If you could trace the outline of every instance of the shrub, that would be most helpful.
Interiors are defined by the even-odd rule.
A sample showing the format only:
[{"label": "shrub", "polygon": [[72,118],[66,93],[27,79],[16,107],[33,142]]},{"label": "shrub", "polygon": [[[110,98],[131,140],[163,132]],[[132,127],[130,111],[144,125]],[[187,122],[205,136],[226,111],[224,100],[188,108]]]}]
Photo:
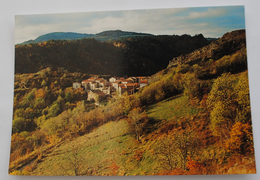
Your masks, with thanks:
[{"label": "shrub", "polygon": [[12,128],[12,132],[14,133],[19,132],[17,133],[28,130],[30,131],[31,129],[30,124],[31,120],[30,119],[26,119],[21,117],[16,117],[13,119]]},{"label": "shrub", "polygon": [[230,133],[230,138],[225,141],[225,145],[228,150],[233,153],[237,154],[241,154],[245,155],[247,153],[252,153],[253,151],[253,142],[252,129],[251,125],[247,124],[243,124],[240,122],[236,122],[233,126]]}]

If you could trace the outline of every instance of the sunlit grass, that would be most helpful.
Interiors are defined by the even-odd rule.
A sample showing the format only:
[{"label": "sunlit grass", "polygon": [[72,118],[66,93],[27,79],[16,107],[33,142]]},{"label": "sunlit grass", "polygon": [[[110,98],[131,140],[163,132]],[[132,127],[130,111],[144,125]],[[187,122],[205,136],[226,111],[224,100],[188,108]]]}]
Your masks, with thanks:
[{"label": "sunlit grass", "polygon": [[147,113],[150,119],[151,118],[159,120],[169,120],[174,118],[175,117],[185,117],[189,115],[193,115],[197,114],[199,110],[191,106],[189,101],[188,96],[174,96],[157,103],[154,104],[147,107]]}]

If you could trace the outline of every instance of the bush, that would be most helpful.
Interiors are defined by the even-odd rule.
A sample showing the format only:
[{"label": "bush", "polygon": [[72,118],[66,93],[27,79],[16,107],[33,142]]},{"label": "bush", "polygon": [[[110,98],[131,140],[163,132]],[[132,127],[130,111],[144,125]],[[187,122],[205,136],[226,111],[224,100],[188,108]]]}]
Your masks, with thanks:
[{"label": "bush", "polygon": [[230,137],[229,139],[225,141],[226,148],[231,152],[237,154],[247,155],[245,154],[247,153],[252,153],[254,149],[253,142],[252,128],[251,125],[247,124],[243,124],[240,122],[236,122],[233,126],[230,133]]},{"label": "bush", "polygon": [[17,133],[24,131],[30,131],[32,128],[31,129],[30,124],[31,120],[30,119],[26,119],[21,117],[16,117],[13,119],[12,128],[12,132],[14,133],[19,132]]}]

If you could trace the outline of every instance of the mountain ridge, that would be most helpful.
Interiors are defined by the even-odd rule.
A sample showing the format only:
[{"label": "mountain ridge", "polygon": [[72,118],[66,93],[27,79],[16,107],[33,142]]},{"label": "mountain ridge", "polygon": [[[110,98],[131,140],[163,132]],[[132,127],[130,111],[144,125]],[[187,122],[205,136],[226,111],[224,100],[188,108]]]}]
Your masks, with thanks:
[{"label": "mountain ridge", "polygon": [[[135,32],[118,30],[108,30],[93,34],[84,33],[70,32],[53,32],[45,34],[39,36],[35,39],[28,40],[21,43],[17,43],[16,45],[22,45],[34,43],[40,43],[45,42],[51,40],[77,40],[85,38],[91,38],[102,41],[116,40],[126,38],[135,37],[154,36],[177,36],[179,35],[156,35],[148,33]],[[206,39],[210,42],[211,42],[218,39],[218,38],[207,37]],[[184,34],[182,35],[179,36],[190,36],[191,35]]]},{"label": "mountain ridge", "polygon": [[97,40],[103,41],[110,40],[114,40],[122,38],[132,37],[139,36],[153,36],[155,35],[144,33],[140,33],[127,31],[117,30],[106,30],[108,31],[103,31],[99,33],[93,34],[82,33],[70,32],[53,32],[45,34],[42,35],[33,40],[29,40],[21,43],[16,44],[19,45],[35,43],[39,43],[51,40],[75,40],[85,38],[93,38]]}]

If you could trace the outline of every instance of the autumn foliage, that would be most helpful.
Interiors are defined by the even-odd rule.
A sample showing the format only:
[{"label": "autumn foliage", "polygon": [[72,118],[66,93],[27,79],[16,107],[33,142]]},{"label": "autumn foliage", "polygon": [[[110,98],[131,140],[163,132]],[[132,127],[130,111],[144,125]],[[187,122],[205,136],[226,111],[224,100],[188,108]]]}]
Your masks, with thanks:
[{"label": "autumn foliage", "polygon": [[[72,73],[61,67],[43,69],[36,73],[15,75],[14,108],[12,130],[11,152],[10,161],[12,165],[12,174],[20,175],[32,173],[34,169],[29,166],[25,168],[23,172],[17,171],[19,165],[28,163],[25,159],[32,154],[37,154],[42,161],[42,154],[41,149],[50,146],[54,147],[63,143],[67,140],[72,140],[93,132],[98,128],[110,122],[127,121],[126,130],[120,140],[109,139],[113,143],[125,148],[122,154],[128,160],[120,163],[115,161],[106,166],[109,171],[108,175],[118,175],[120,170],[124,173],[122,164],[128,162],[136,168],[142,168],[142,162],[148,159],[150,164],[157,162],[151,171],[155,174],[163,175],[220,174],[235,172],[236,158],[238,156],[241,164],[243,159],[254,159],[254,151],[249,92],[248,75],[246,61],[246,49],[242,48],[232,54],[216,58],[208,59],[198,62],[180,63],[175,66],[162,70],[151,77],[149,84],[132,95],[113,95],[98,106],[91,102],[87,101],[87,92],[71,87],[73,82],[88,78],[91,76],[80,72]],[[170,117],[152,116],[152,112],[160,114],[159,107],[162,112],[163,107],[175,113],[177,108],[179,114],[170,115]],[[99,45],[107,48],[107,53],[113,44],[104,44],[93,41],[95,47]],[[123,140],[128,138],[132,138],[136,148],[126,147],[129,142]],[[174,102],[180,97],[186,97],[185,102],[178,106]],[[41,45],[48,49],[54,45],[49,42]],[[86,169],[80,173],[76,170],[82,168],[76,167],[73,175],[81,175]],[[18,47],[18,54],[23,52],[27,47]],[[248,160],[250,168],[254,170],[253,162]],[[185,107],[189,107],[189,111],[182,111]],[[71,50],[77,46],[73,42]],[[159,106],[166,103],[170,107]],[[82,54],[80,58],[84,58],[86,54]],[[71,168],[66,171],[71,173]],[[67,159],[71,157],[68,153]],[[101,57],[102,61],[106,59]]]}]

